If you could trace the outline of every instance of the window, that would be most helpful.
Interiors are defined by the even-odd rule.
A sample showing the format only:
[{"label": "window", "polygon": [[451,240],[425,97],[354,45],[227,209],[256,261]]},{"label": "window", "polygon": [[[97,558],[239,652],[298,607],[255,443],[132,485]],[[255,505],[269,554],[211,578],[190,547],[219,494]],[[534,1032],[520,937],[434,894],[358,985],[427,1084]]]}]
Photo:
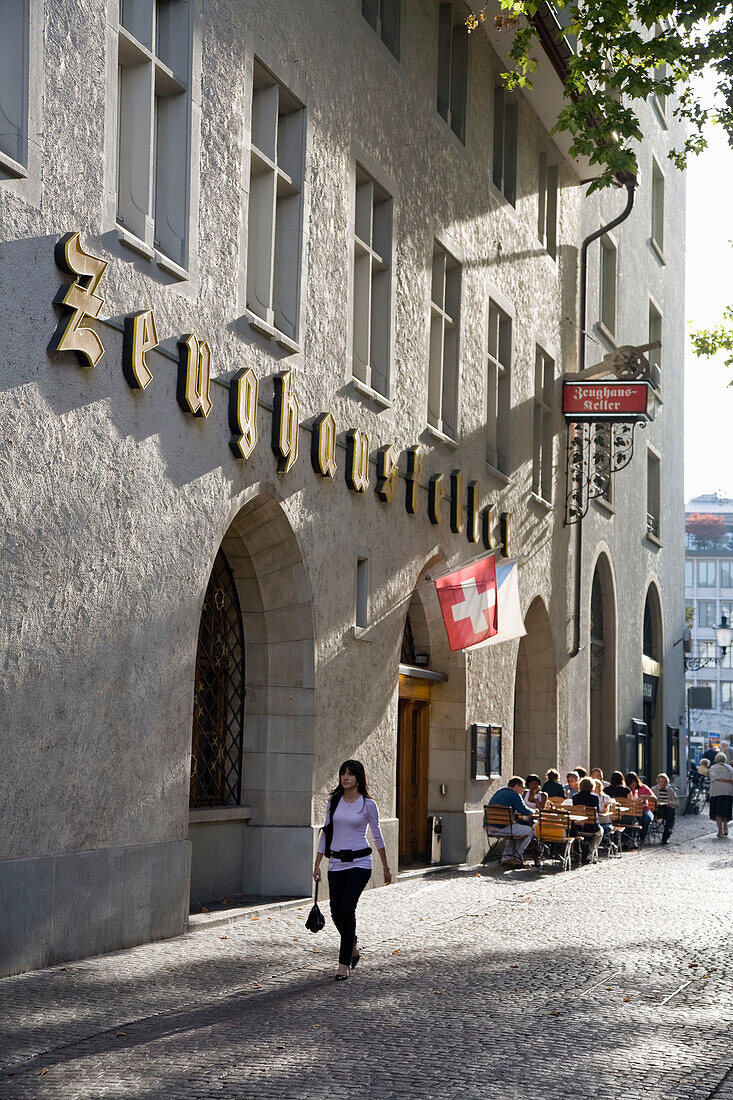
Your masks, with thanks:
[{"label": "window", "polygon": [[697,645],[698,651],[698,656],[711,661],[717,657],[717,645],[715,641],[698,641]]},{"label": "window", "polygon": [[660,458],[648,449],[647,454],[647,533],[651,534],[658,538],[660,534]]},{"label": "window", "polygon": [[2,25],[0,36],[0,176],[24,176],[28,161],[29,38],[30,10],[29,0],[4,0],[0,7],[0,21]]},{"label": "window", "polygon": [[468,40],[468,31],[461,13],[457,12],[454,20],[453,4],[449,3],[441,3],[439,7],[437,99],[437,111],[450,126],[461,142],[465,142]]},{"label": "window", "polygon": [[538,207],[538,236],[550,256],[556,259],[557,249],[557,211],[558,189],[558,165],[548,163],[548,158],[546,152],[541,152],[539,156]]},{"label": "window", "polygon": [[694,588],[694,561],[685,560],[685,588]]},{"label": "window", "polygon": [[552,454],[553,432],[552,413],[554,381],[554,361],[537,345],[535,359],[534,423],[532,491],[546,501],[552,502]]},{"label": "window", "polygon": [[[654,97],[660,113],[664,119],[666,115],[667,94],[662,91],[656,91]],[[668,67],[666,63],[662,63],[654,72],[653,77],[655,81],[665,81],[668,77]],[[661,23],[656,23],[654,30],[654,37],[659,37],[664,34],[665,28]]]},{"label": "window", "polygon": [[[657,341],[662,344],[662,315],[650,300],[649,305],[648,330],[648,343]],[[647,355],[651,373],[651,380],[656,389],[661,389],[661,376],[662,350],[661,345],[658,349],[651,349]]]},{"label": "window", "polygon": [[651,240],[661,254],[664,247],[664,229],[665,181],[662,172],[655,160],[652,160],[651,205]]},{"label": "window", "polygon": [[510,468],[508,463],[512,344],[512,319],[490,298],[489,304],[488,358],[487,365],[487,422],[486,459],[489,465],[506,474]]},{"label": "window", "polygon": [[241,792],[245,687],[245,648],[241,610],[235,582],[227,560],[221,548],[216,556],[202,609],[196,654],[190,794],[190,807],[239,805]]},{"label": "window", "polygon": [[727,669],[733,668],[733,647],[727,647],[725,652],[722,656],[721,664],[720,667]]},{"label": "window", "polygon": [[720,603],[720,608],[721,618],[724,614],[729,624],[733,624],[733,601],[721,600]]},{"label": "window", "polygon": [[354,377],[384,396],[389,394],[390,304],[391,287],[390,280],[392,202],[390,196],[357,164],[356,173],[354,245],[352,373]]},{"label": "window", "polygon": [[716,583],[716,561],[701,560],[697,562],[698,570],[697,568],[698,584],[699,587],[715,587]]},{"label": "window", "polygon": [[428,392],[428,424],[452,439],[457,439],[458,423],[458,347],[460,311],[461,265],[436,241],[434,245],[432,272]]},{"label": "window", "polygon": [[698,602],[698,626],[701,628],[713,628],[716,624],[716,601],[702,600]]},{"label": "window", "polygon": [[359,556],[357,560],[356,581],[356,607],[355,624],[357,628],[365,628],[368,624],[369,584],[369,558]]},{"label": "window", "polygon": [[[721,681],[720,685],[721,695],[721,710],[733,710],[733,682],[729,681]],[[714,685],[712,685],[714,690]]]},{"label": "window", "polygon": [[616,331],[617,296],[617,248],[608,236],[603,236],[600,240],[600,304],[599,313],[601,323],[613,337]]},{"label": "window", "polygon": [[300,268],[302,213],[302,188],[304,145],[304,111],[302,106],[259,62],[255,60],[253,79],[247,266],[247,308],[258,318],[293,340],[297,340],[300,287]]},{"label": "window", "polygon": [[720,570],[720,587],[727,588],[733,587],[733,563],[729,560],[721,560],[719,564]]},{"label": "window", "polygon": [[118,40],[118,65],[117,221],[150,251],[156,250],[182,267],[186,266],[188,245],[191,13],[189,0],[121,0]]},{"label": "window", "polygon": [[384,44],[398,61],[400,56],[401,0],[362,0],[362,14],[372,28],[379,36]]},{"label": "window", "polygon": [[494,90],[493,153],[493,163],[492,178],[494,184],[512,206],[516,205],[517,175],[517,141],[518,119],[517,103],[508,97],[503,86],[497,86]]}]

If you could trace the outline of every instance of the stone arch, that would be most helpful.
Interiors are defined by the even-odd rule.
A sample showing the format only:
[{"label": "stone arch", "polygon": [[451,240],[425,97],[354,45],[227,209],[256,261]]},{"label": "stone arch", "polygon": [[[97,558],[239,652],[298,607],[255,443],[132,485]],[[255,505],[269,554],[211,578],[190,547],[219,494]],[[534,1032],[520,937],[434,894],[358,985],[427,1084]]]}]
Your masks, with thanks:
[{"label": "stone arch", "polygon": [[301,549],[284,508],[271,487],[257,486],[232,518],[213,556],[221,549],[233,576],[241,609],[245,652],[244,672],[245,698],[240,806],[189,812],[189,835],[192,842],[192,902],[239,894],[291,895],[308,893],[312,848],[312,799],[314,743],[314,630],[311,591]]},{"label": "stone arch", "polygon": [[[429,726],[427,737],[428,778],[427,783],[427,815],[439,814],[443,819],[442,860],[449,862],[466,859],[465,813],[467,769],[466,682],[466,659],[464,653],[450,650],[433,578],[446,570],[446,557],[442,550],[436,548],[425,561],[417,577],[402,621],[404,641],[409,620],[415,652],[428,655],[428,671],[442,674],[445,679],[429,681],[428,707],[426,714]],[[400,702],[398,716],[398,773],[399,769],[399,723],[406,690],[403,677],[400,683]]]},{"label": "stone arch", "polygon": [[[666,767],[666,747],[664,743],[663,706],[663,674],[664,632],[663,613],[660,589],[656,579],[652,578],[648,583],[645,596],[642,629],[643,719],[647,728],[646,759],[645,771],[648,779]],[[636,770],[641,772],[642,754],[637,741]]]},{"label": "stone arch", "polygon": [[591,767],[601,767],[607,777],[616,767],[618,756],[617,741],[617,609],[614,578],[609,556],[602,550],[598,555],[592,575],[589,615],[589,762]]},{"label": "stone arch", "polygon": [[520,641],[516,669],[514,708],[513,772],[524,777],[531,772],[536,772],[542,776],[549,767],[556,767],[558,762],[557,698],[557,671],[554,642],[549,616],[542,598],[538,596],[531,603],[524,620],[527,633]]}]

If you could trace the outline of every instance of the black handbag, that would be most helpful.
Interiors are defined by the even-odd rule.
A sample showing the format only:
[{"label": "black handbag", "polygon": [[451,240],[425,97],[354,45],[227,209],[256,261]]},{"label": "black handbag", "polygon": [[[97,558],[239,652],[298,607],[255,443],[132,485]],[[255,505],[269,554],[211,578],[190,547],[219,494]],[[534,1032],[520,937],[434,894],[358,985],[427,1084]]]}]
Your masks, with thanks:
[{"label": "black handbag", "polygon": [[316,933],[322,930],[325,925],[325,918],[317,903],[319,883],[316,880],[314,903],[310,911],[304,926],[312,933]]}]

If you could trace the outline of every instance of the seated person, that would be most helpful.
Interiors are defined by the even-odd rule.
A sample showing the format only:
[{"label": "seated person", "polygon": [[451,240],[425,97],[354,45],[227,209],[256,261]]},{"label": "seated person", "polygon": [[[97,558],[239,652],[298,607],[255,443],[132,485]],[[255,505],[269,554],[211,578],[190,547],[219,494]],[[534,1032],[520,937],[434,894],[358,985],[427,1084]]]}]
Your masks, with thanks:
[{"label": "seated person", "polygon": [[540,777],[534,773],[527,776],[525,781],[526,787],[526,792],[524,798],[525,804],[530,811],[534,812],[542,809],[546,800],[546,796],[542,791],[540,787]]},{"label": "seated person", "polygon": [[[588,777],[583,777],[580,781],[578,792],[572,796],[572,804],[595,808],[597,821],[600,816],[600,800],[593,790],[593,780]],[[599,824],[595,825],[590,823],[581,825],[574,825],[573,830],[576,834],[588,840],[590,858],[593,863],[597,862],[599,844],[604,832]]]},{"label": "seated person", "polygon": [[675,822],[676,810],[679,804],[679,798],[675,788],[670,784],[669,776],[665,773],[660,773],[657,778],[657,784],[650,788],[656,799],[656,816],[662,819],[664,823],[663,834],[661,844],[667,844]]},{"label": "seated person", "polygon": [[641,827],[641,843],[644,843],[654,816],[649,802],[655,802],[654,796],[652,791],[647,785],[640,782],[638,774],[634,772],[628,772],[625,778],[627,785],[633,798],[641,799],[643,804],[642,814],[638,821]]},{"label": "seated person", "polygon": [[600,810],[599,821],[604,834],[608,835],[613,832],[611,812],[614,800],[606,794],[603,788],[603,784],[600,778],[593,778],[593,792],[598,796],[600,804]]},{"label": "seated person", "polygon": [[560,777],[557,769],[551,768],[546,771],[546,781],[542,786],[542,791],[549,797],[565,797],[565,790],[563,786],[559,781]]},{"label": "seated person", "polygon": [[631,797],[631,793],[626,785],[623,773],[619,771],[615,771],[611,774],[609,784],[606,788],[606,794],[613,799],[617,799],[622,798],[627,799]]},{"label": "seated person", "polygon": [[591,778],[600,780],[601,783],[604,790],[608,786],[608,782],[604,778],[603,769],[596,767],[591,770]]},{"label": "seated person", "polygon": [[571,771],[566,775],[567,782],[564,788],[564,791],[566,798],[571,798],[579,789],[579,777],[577,772]]},{"label": "seated person", "polygon": [[576,767],[574,770],[578,776],[579,780],[583,778],[587,777],[587,772],[585,768],[581,767]]},{"label": "seated person", "polygon": [[492,830],[497,835],[508,837],[502,858],[502,864],[510,866],[523,866],[522,854],[534,837],[534,829],[530,823],[530,814],[523,800],[524,790],[524,782],[521,777],[513,776],[508,781],[507,786],[497,790],[490,800],[489,805],[507,806],[515,810],[515,822],[513,826],[507,826]]}]

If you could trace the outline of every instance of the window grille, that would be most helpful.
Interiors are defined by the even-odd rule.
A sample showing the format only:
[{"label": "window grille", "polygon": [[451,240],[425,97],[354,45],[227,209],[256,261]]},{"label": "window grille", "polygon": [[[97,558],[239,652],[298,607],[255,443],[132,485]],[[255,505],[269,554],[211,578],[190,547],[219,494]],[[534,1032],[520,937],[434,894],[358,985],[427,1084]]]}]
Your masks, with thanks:
[{"label": "window grille", "polygon": [[241,610],[233,577],[224,553],[220,550],[216,557],[202,609],[196,660],[191,772],[190,805],[195,808],[239,804],[241,793],[245,687],[244,683],[245,653]]}]

